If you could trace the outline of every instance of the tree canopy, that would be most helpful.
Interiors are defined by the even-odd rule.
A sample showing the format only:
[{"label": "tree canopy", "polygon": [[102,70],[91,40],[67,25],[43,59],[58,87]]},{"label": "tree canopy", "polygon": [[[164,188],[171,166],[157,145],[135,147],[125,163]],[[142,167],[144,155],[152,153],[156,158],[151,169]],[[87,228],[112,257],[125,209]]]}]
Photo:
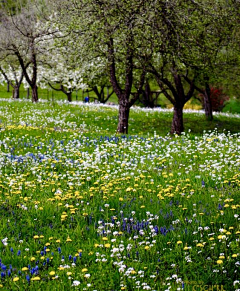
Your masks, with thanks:
[{"label": "tree canopy", "polygon": [[[108,100],[103,95],[104,86],[111,86],[119,100],[119,111],[117,133],[127,133],[130,108],[143,92],[143,87],[147,88],[149,79],[155,78],[161,92],[174,105],[174,114],[171,132],[181,133],[184,129],[183,124],[183,106],[193,95],[196,90],[203,94],[206,114],[211,120],[210,85],[231,80],[231,76],[239,74],[239,66],[235,66],[239,61],[239,10],[239,0],[202,1],[198,0],[137,0],[99,0],[95,1],[89,0],[56,0],[49,2],[45,0],[26,0],[14,2],[2,3],[0,9],[1,22],[0,45],[2,62],[10,58],[21,68],[22,73],[32,90],[32,101],[38,101],[37,91],[38,81],[44,75],[45,83],[58,90],[62,90],[67,95],[85,84],[95,92],[101,102]],[[72,101],[69,94],[68,99]]]}]

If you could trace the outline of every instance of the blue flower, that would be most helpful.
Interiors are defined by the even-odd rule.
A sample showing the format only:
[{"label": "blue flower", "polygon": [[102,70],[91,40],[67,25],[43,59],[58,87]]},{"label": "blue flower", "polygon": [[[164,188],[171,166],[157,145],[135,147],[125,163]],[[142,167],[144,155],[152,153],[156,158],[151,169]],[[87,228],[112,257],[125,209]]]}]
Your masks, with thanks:
[{"label": "blue flower", "polygon": [[26,275],[26,279],[28,282],[29,284],[30,282],[30,276],[28,275]]},{"label": "blue flower", "polygon": [[1,272],[1,278],[4,278],[6,274],[3,272]]}]

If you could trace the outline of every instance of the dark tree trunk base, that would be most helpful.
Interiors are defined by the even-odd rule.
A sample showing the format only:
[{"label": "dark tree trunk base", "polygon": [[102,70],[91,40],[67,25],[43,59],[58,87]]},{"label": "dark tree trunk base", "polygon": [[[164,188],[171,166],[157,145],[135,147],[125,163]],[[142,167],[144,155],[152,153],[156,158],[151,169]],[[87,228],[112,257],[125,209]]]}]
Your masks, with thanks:
[{"label": "dark tree trunk base", "polygon": [[68,102],[72,102],[72,93],[68,93],[66,94],[67,96]]},{"label": "dark tree trunk base", "polygon": [[121,133],[126,134],[128,133],[128,124],[130,108],[128,105],[125,105],[119,104],[119,109],[118,122],[117,133]]},{"label": "dark tree trunk base", "polygon": [[173,119],[171,129],[171,134],[173,134],[175,133],[179,135],[184,131],[183,122],[183,107],[179,107],[175,106],[174,107]]},{"label": "dark tree trunk base", "polygon": [[19,86],[15,86],[14,85],[13,92],[12,98],[15,99],[19,99],[19,88],[20,90]]},{"label": "dark tree trunk base", "polygon": [[207,120],[212,121],[213,119],[212,108],[210,96],[209,96],[208,92],[205,91],[204,98],[204,105],[205,115]]},{"label": "dark tree trunk base", "polygon": [[38,102],[38,88],[36,85],[32,87],[32,102],[34,103]]}]

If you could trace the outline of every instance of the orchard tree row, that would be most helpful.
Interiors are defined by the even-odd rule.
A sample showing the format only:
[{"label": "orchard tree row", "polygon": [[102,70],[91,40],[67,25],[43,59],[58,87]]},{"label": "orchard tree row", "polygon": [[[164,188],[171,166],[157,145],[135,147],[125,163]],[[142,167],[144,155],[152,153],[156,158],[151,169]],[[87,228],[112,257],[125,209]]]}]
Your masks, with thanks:
[{"label": "orchard tree row", "polygon": [[[229,83],[236,92],[239,83],[240,39],[240,2],[236,0],[214,0],[210,1],[196,0],[94,0],[20,0],[18,1],[1,1],[0,9],[0,82],[5,81],[13,87],[13,97],[18,99],[21,82],[32,89],[32,102],[38,102],[38,87],[47,87],[64,92],[70,102],[73,91],[81,89],[93,90],[101,102],[106,102],[114,91],[119,101],[119,111],[117,133],[128,133],[128,123],[130,108],[141,97],[149,94],[149,82],[155,82],[159,88],[158,94],[163,94],[173,105],[174,111],[171,132],[179,134],[183,131],[183,106],[197,92],[203,96],[205,113],[208,119],[212,120],[211,95],[210,85]],[[113,91],[104,96],[104,87],[111,87]]]}]

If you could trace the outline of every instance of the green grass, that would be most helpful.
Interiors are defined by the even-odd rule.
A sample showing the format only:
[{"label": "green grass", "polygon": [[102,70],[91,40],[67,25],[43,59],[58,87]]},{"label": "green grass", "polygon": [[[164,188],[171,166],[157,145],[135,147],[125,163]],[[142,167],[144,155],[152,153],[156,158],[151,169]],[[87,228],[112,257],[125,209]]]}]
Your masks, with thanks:
[{"label": "green grass", "polygon": [[[222,290],[237,290],[240,286],[237,282],[239,269],[239,229],[240,153],[239,117],[217,115],[212,125],[204,120],[204,115],[184,113],[185,127],[192,132],[178,137],[168,135],[172,113],[137,109],[132,109],[130,116],[130,134],[123,136],[115,134],[117,123],[117,110],[111,107],[50,103],[12,102],[0,101],[0,217],[0,250],[1,268],[0,289],[5,290],[97,290],[101,291],[136,290],[218,290]],[[218,126],[219,130],[209,130]]]},{"label": "green grass", "polygon": [[[54,126],[55,122],[52,117],[56,113],[60,119],[63,115],[65,122],[64,124],[73,122],[73,124],[76,128],[85,126],[84,132],[91,132],[91,134],[95,134],[95,128],[98,133],[107,134],[113,134],[116,132],[117,124],[118,112],[116,108],[96,106],[78,106],[69,104],[63,106],[55,102],[33,104],[24,102],[14,102],[10,103],[6,102],[2,102],[3,106],[3,112],[8,112],[8,114],[1,116],[1,122],[6,124],[10,122],[18,123],[22,120],[27,123],[40,127],[45,125],[50,126]],[[133,107],[130,112],[129,127],[129,134],[151,135],[155,133],[159,135],[166,135],[170,131],[173,113],[170,111],[163,112],[159,111],[146,110]],[[239,132],[240,124],[240,119],[234,116],[230,118],[220,114],[215,115],[213,121],[207,121],[204,114],[194,113],[184,113],[184,123],[185,131],[197,135],[201,135],[205,131],[211,131],[216,129],[220,132],[228,132],[235,133]],[[34,116],[32,109],[37,110],[36,116]],[[14,111],[10,110],[14,105]],[[57,126],[61,128],[61,125]]]},{"label": "green grass", "polygon": [[227,102],[225,107],[223,108],[223,112],[227,112],[236,113],[240,114],[240,100],[231,100]]}]

